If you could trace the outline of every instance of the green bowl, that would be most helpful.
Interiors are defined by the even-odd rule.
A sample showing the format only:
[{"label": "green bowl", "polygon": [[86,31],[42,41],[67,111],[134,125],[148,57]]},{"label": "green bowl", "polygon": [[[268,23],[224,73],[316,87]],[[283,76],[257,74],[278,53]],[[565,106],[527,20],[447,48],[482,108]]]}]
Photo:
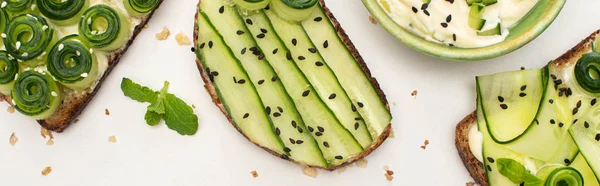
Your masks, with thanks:
[{"label": "green bowl", "polygon": [[482,60],[497,57],[511,52],[523,46],[541,34],[554,20],[561,10],[567,0],[540,0],[536,6],[531,11],[520,23],[510,30],[510,33],[504,41],[493,45],[477,48],[464,48],[452,47],[445,45],[428,41],[421,37],[401,27],[394,21],[388,15],[378,3],[379,0],[361,0],[372,15],[385,30],[410,47],[418,51],[431,56],[443,59],[456,60]]}]

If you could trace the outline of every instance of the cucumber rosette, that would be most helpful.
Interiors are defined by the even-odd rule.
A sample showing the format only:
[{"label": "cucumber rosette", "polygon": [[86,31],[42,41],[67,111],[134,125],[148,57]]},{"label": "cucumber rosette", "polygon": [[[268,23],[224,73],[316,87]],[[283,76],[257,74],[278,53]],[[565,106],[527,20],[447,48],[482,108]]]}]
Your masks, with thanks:
[{"label": "cucumber rosette", "polygon": [[[3,32],[5,30],[6,26],[10,20],[9,16],[8,15],[5,10],[0,8],[0,32]],[[3,39],[0,39],[0,46],[4,46],[4,44]]]},{"label": "cucumber rosette", "polygon": [[318,0],[274,0],[271,2],[271,6],[279,16],[287,20],[299,22],[309,17],[313,13],[314,9],[318,3]]},{"label": "cucumber rosette", "polygon": [[11,13],[12,14],[21,12],[28,11],[33,3],[33,0],[5,0],[1,5],[2,9],[4,9]]},{"label": "cucumber rosette", "polygon": [[12,91],[11,92],[11,97],[15,105],[16,110],[23,114],[31,117],[35,119],[46,119],[56,112],[61,103],[61,92],[57,84],[49,74],[42,73],[30,70],[19,74],[19,76],[15,83]]},{"label": "cucumber rosette", "polygon": [[86,8],[89,7],[89,0],[63,0],[59,1],[53,0],[37,0],[37,6],[40,12],[54,23],[58,25],[71,25],[77,23]]},{"label": "cucumber rosette", "polygon": [[543,186],[584,186],[584,182],[583,178],[581,174],[578,170],[573,168],[560,165],[551,165],[543,168],[538,172],[536,176],[544,180]]},{"label": "cucumber rosette", "polygon": [[13,57],[19,60],[24,61],[35,59],[43,61],[45,58],[48,48],[57,38],[55,31],[47,23],[45,19],[37,15],[31,14],[23,14],[12,18],[6,27],[4,34],[2,34],[7,52]]},{"label": "cucumber rosette", "polygon": [[266,7],[270,2],[272,0],[233,0],[238,6],[244,9],[252,11],[262,9]]},{"label": "cucumber rosette", "polygon": [[19,70],[19,65],[16,59],[10,57],[6,51],[0,51],[0,93],[5,95],[9,95]]},{"label": "cucumber rosette", "polygon": [[128,18],[116,10],[106,5],[98,4],[87,9],[84,13],[79,23],[79,34],[83,39],[85,44],[90,47],[105,51],[112,51],[118,49],[126,43],[131,30],[131,23]]},{"label": "cucumber rosette", "polygon": [[129,14],[138,17],[144,16],[151,12],[153,10],[158,6],[159,0],[123,0],[123,3],[125,7]]},{"label": "cucumber rosette", "polygon": [[596,52],[592,52],[583,55],[578,61],[575,66],[574,73],[576,79],[579,85],[585,90],[591,93],[600,93],[600,53]]},{"label": "cucumber rosette", "polygon": [[57,42],[51,50],[48,55],[46,66],[51,75],[61,84],[71,89],[80,90],[88,88],[98,80],[98,63],[94,54],[90,53],[89,49],[83,44],[77,35],[69,35]]}]

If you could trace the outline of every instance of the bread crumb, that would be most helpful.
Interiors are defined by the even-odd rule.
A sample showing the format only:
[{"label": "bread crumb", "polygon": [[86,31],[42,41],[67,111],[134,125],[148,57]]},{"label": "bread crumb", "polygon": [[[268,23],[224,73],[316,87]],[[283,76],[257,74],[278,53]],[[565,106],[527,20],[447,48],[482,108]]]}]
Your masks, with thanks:
[{"label": "bread crumb", "polygon": [[251,170],[251,174],[253,178],[257,178],[258,176],[258,175],[257,171],[253,170],[252,172]]},{"label": "bread crumb", "polygon": [[411,93],[411,96],[415,98],[415,100],[418,93],[418,91],[417,90],[413,90]]},{"label": "bread crumb", "polygon": [[13,146],[18,142],[18,136],[17,138],[14,132],[13,132],[10,137],[9,139],[9,143]]},{"label": "bread crumb", "polygon": [[144,29],[145,29],[149,28],[149,24],[147,23],[146,23],[143,28]]},{"label": "bread crumb", "polygon": [[393,176],[386,173],[384,174],[386,178],[388,181],[392,181],[394,177]]},{"label": "bread crumb", "polygon": [[52,167],[48,166],[44,168],[41,173],[43,176],[46,176],[51,173],[52,169]]},{"label": "bread crumb", "polygon": [[387,172],[388,169],[389,171],[389,166],[385,165],[384,167],[383,165],[383,169]]},{"label": "bread crumb", "polygon": [[54,144],[54,143],[53,139],[49,139],[46,144],[46,145],[51,146]]},{"label": "bread crumb", "polygon": [[110,115],[110,111],[107,109],[105,109],[105,115],[109,116]]},{"label": "bread crumb", "polygon": [[346,169],[348,167],[343,166],[345,167],[341,167],[337,169],[336,168],[336,172],[340,173],[339,174],[343,173]]},{"label": "bread crumb", "polygon": [[73,123],[78,123],[79,119],[74,119]]},{"label": "bread crumb", "polygon": [[468,182],[467,181],[466,186],[474,186],[477,184],[474,182]]},{"label": "bread crumb", "polygon": [[391,170],[387,170],[386,173],[390,175],[393,175],[395,173]]},{"label": "bread crumb", "polygon": [[427,140],[425,140],[424,143],[425,144],[421,146],[422,149],[426,149],[427,145],[429,145],[429,141]]},{"label": "bread crumb", "polygon": [[303,166],[302,169],[303,174],[309,176],[313,178],[316,178],[318,174],[317,170],[315,168],[306,166]]},{"label": "bread crumb", "polygon": [[373,24],[377,24],[377,21],[370,15],[369,17],[369,21]]},{"label": "bread crumb", "polygon": [[13,114],[15,111],[15,107],[14,106],[10,106],[7,108],[7,112],[11,114]]},{"label": "bread crumb", "polygon": [[385,174],[384,174],[386,178],[388,181],[392,181],[394,177],[392,175],[395,173],[391,170],[390,170],[388,166],[384,166]]},{"label": "bread crumb", "polygon": [[368,161],[365,159],[360,159],[362,160],[358,160],[356,163],[357,167],[363,168],[367,167]]},{"label": "bread crumb", "polygon": [[44,139],[48,137],[51,139],[53,139],[53,136],[52,132],[43,127],[41,127],[41,135]]},{"label": "bread crumb", "polygon": [[394,100],[392,103],[393,106],[396,106],[396,102]]},{"label": "bread crumb", "polygon": [[117,141],[116,137],[114,134],[113,136],[109,136],[108,141],[112,143],[116,143]]},{"label": "bread crumb", "polygon": [[191,43],[188,37],[182,32],[181,32],[177,34],[175,38],[178,44],[181,45],[190,45]]},{"label": "bread crumb", "polygon": [[165,40],[170,36],[170,32],[169,29],[165,26],[163,26],[162,31],[156,34],[156,39],[160,40],[163,41],[161,40]]},{"label": "bread crumb", "polygon": [[192,108],[195,109],[197,107],[193,104],[192,103]]}]

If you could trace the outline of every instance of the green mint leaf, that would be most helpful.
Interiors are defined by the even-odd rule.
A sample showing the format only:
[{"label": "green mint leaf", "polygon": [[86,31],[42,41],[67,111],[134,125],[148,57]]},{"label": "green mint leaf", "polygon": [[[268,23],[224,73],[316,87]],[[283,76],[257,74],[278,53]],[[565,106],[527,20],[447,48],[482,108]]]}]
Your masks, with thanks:
[{"label": "green mint leaf", "polygon": [[155,112],[148,110],[145,115],[144,118],[145,119],[147,124],[151,126],[155,126],[155,125],[159,124],[159,123],[164,116],[163,114],[159,114]]},{"label": "green mint leaf", "polygon": [[161,114],[165,114],[164,99],[167,93],[167,91],[169,84],[166,80],[164,84],[164,85],[159,94],[158,97],[157,101],[153,102],[148,108],[148,111],[157,112],[155,113]]},{"label": "green mint leaf", "polygon": [[154,91],[147,87],[139,85],[139,84],[133,82],[131,79],[127,78],[123,78],[121,84],[121,89],[123,92],[125,96],[130,97],[130,98],[139,102],[151,102],[149,103],[155,102],[158,98],[158,93]]},{"label": "green mint leaf", "polygon": [[530,173],[530,171],[525,168],[525,166],[520,163],[519,162],[512,159],[504,158],[500,158],[496,160],[498,171],[504,176],[516,184],[526,183],[530,182],[533,183],[538,181],[541,182],[541,180]]},{"label": "green mint leaf", "polygon": [[182,100],[178,98],[172,94],[166,94],[163,100],[165,108],[165,113],[164,117],[166,125],[171,129],[177,132],[182,135],[192,135],[196,133],[198,128],[198,117],[194,114],[193,109]]},{"label": "green mint leaf", "polygon": [[527,186],[535,186],[542,185],[543,182],[544,181],[539,178],[531,174],[527,174],[524,181],[524,185]]}]

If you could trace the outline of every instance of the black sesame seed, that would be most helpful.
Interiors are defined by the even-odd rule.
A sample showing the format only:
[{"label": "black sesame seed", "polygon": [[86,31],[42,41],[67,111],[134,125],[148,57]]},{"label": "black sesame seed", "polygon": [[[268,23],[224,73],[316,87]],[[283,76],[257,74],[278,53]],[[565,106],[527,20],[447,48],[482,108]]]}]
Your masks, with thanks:
[{"label": "black sesame seed", "polygon": [[572,162],[568,159],[564,159],[564,161],[566,164],[570,164]]},{"label": "black sesame seed", "polygon": [[271,113],[271,109],[268,105],[265,109],[266,113],[269,115]]},{"label": "black sesame seed", "polygon": [[448,24],[444,22],[440,24],[442,25],[441,26],[445,28],[448,27]]},{"label": "black sesame seed", "polygon": [[310,90],[307,90],[303,92],[302,95],[304,97],[308,96],[310,92]]},{"label": "black sesame seed", "polygon": [[351,104],[351,108],[353,112],[356,112],[357,110],[354,104]]},{"label": "black sesame seed", "polygon": [[488,172],[489,170],[491,173],[492,170],[490,166],[491,165],[487,165]]},{"label": "black sesame seed", "polygon": [[551,124],[555,124],[556,123],[554,119],[551,119],[550,122]]},{"label": "black sesame seed", "polygon": [[526,90],[527,86],[528,85],[524,85],[520,87],[521,92],[522,91]]},{"label": "black sesame seed", "polygon": [[342,159],[344,158],[340,155],[334,157],[337,159]]},{"label": "black sesame seed", "polygon": [[427,14],[425,15],[430,16],[430,14],[427,10],[423,10],[424,14]]},{"label": "black sesame seed", "polygon": [[554,103],[554,100],[553,99],[549,99],[549,103],[552,104]]},{"label": "black sesame seed", "polygon": [[565,92],[559,91],[558,94],[559,97],[562,97],[564,93]]},{"label": "black sesame seed", "polygon": [[294,139],[290,138],[289,137],[289,141],[293,144],[296,144],[296,141]]},{"label": "black sesame seed", "polygon": [[362,119],[361,117],[358,117],[354,118],[356,121],[358,121]]},{"label": "black sesame seed", "polygon": [[292,60],[292,57],[290,53],[287,53],[286,56],[287,60]]},{"label": "black sesame seed", "polygon": [[572,91],[569,87],[568,89],[567,87],[566,94],[567,97],[572,95]]},{"label": "black sesame seed", "polygon": [[445,0],[447,1],[451,3],[451,4],[454,3],[454,0]]},{"label": "black sesame seed", "polygon": [[576,124],[578,120],[579,119],[575,119],[573,122],[573,124]]},{"label": "black sesame seed", "polygon": [[312,53],[316,53],[318,51],[314,48],[308,48],[308,51]]},{"label": "black sesame seed", "polygon": [[446,22],[450,23],[452,19],[452,15],[451,14],[446,17]]},{"label": "black sesame seed", "polygon": [[335,92],[334,94],[333,92],[329,97],[329,99],[334,99],[336,96]]},{"label": "black sesame seed", "polygon": [[327,147],[328,149],[330,147],[328,142],[324,141],[326,142],[323,142],[323,146]]},{"label": "black sesame seed", "polygon": [[282,113],[283,111],[282,107],[279,106],[277,107],[280,112]]},{"label": "black sesame seed", "polygon": [[323,18],[321,17],[317,17],[313,19],[315,20],[314,21],[318,22],[322,21]]},{"label": "black sesame seed", "polygon": [[195,48],[193,47],[191,47],[191,51],[194,52],[195,52]]},{"label": "black sesame seed", "polygon": [[412,9],[413,12],[416,13],[418,12],[418,9],[417,8],[413,6]]},{"label": "black sesame seed", "polygon": [[263,60],[265,56],[263,56],[265,55],[261,53],[258,57],[258,60]]},{"label": "black sesame seed", "polygon": [[268,31],[266,29],[262,28],[260,29],[262,33],[267,33]]},{"label": "black sesame seed", "polygon": [[216,71],[214,71],[210,73],[212,76],[217,76],[220,74]]},{"label": "black sesame seed", "polygon": [[316,132],[315,135],[318,136],[322,136],[322,133],[320,132]]},{"label": "black sesame seed", "polygon": [[322,62],[318,61],[314,63],[316,64],[314,65],[319,66],[323,66],[324,64]]},{"label": "black sesame seed", "polygon": [[457,37],[456,34],[453,34],[453,41],[454,41],[458,40],[455,38]]},{"label": "black sesame seed", "polygon": [[237,35],[241,35],[245,33],[244,31],[240,30],[239,29],[236,33]]},{"label": "black sesame seed", "polygon": [[553,80],[556,80],[558,78],[553,74],[550,75]]},{"label": "black sesame seed", "polygon": [[596,141],[600,141],[600,133],[598,133],[595,137],[595,139]]},{"label": "black sesame seed", "polygon": [[313,132],[315,130],[310,126],[306,127],[308,128],[309,132]]},{"label": "black sesame seed", "polygon": [[265,36],[266,35],[262,33],[260,34],[259,34],[255,37],[260,38],[264,38]]},{"label": "black sesame seed", "polygon": [[284,151],[288,153],[291,152],[291,149],[287,147],[286,148],[285,146]]},{"label": "black sesame seed", "polygon": [[272,115],[275,117],[278,117],[282,115],[280,114],[282,113],[276,112]]},{"label": "black sesame seed", "polygon": [[595,98],[591,100],[590,105],[593,106],[596,104],[597,100],[596,98]]},{"label": "black sesame seed", "polygon": [[244,84],[246,81],[244,79],[240,79],[240,81],[239,79],[237,83],[240,84]]},{"label": "black sesame seed", "polygon": [[257,47],[253,47],[249,48],[250,51],[254,51],[253,52],[258,50]]},{"label": "black sesame seed", "polygon": [[276,54],[278,52],[278,48],[275,48],[272,52],[272,54]]},{"label": "black sesame seed", "polygon": [[500,104],[500,107],[505,110],[509,107],[505,104]]},{"label": "black sesame seed", "polygon": [[519,94],[520,97],[524,97],[528,94],[522,92],[522,93]]},{"label": "black sesame seed", "polygon": [[290,158],[286,155],[284,154],[283,153],[280,157],[285,160],[288,160]]},{"label": "black sesame seed", "polygon": [[233,79],[234,83],[237,83],[237,81],[234,75]]},{"label": "black sesame seed", "polygon": [[246,52],[246,48],[244,48],[241,50],[241,54],[244,55]]},{"label": "black sesame seed", "polygon": [[259,80],[258,83],[260,85],[264,83],[264,80]]},{"label": "black sesame seed", "polygon": [[320,126],[317,127],[317,128],[319,132],[324,132],[324,128]]},{"label": "black sesame seed", "polygon": [[201,43],[199,47],[201,49],[203,49],[205,45],[205,43]]},{"label": "black sesame seed", "polygon": [[280,130],[281,129],[277,128],[275,130],[276,135],[280,136],[278,135],[280,135]]},{"label": "black sesame seed", "polygon": [[453,47],[455,45],[451,43],[447,44],[451,47]]},{"label": "black sesame seed", "polygon": [[250,25],[254,24],[253,23],[251,19],[246,19],[246,23]]},{"label": "black sesame seed", "polygon": [[579,100],[576,105],[577,108],[581,107],[582,103],[582,102],[583,101]]},{"label": "black sesame seed", "polygon": [[363,106],[364,108],[364,104],[361,102],[357,102],[357,105],[362,108]]},{"label": "black sesame seed", "polygon": [[262,53],[258,50],[254,50],[252,53],[253,55],[257,55],[257,56],[261,54]]},{"label": "black sesame seed", "polygon": [[292,40],[293,41],[291,41],[294,46],[298,45],[297,44],[297,41],[294,37]]},{"label": "black sesame seed", "polygon": [[590,124],[586,121],[584,121],[584,126],[585,128],[589,128],[590,126]]},{"label": "black sesame seed", "polygon": [[243,116],[244,119],[248,117],[249,117],[249,113],[245,113]]},{"label": "black sesame seed", "polygon": [[211,42],[210,40],[208,43],[209,48],[212,48],[213,44],[212,40]]},{"label": "black sesame seed", "polygon": [[302,144],[303,142],[303,140],[296,140],[296,144]]},{"label": "black sesame seed", "polygon": [[300,60],[304,60],[307,59],[303,56],[299,56],[298,59]]},{"label": "black sesame seed", "polygon": [[291,122],[291,125],[295,128],[297,128],[297,124],[293,119]]},{"label": "black sesame seed", "polygon": [[562,84],[562,80],[558,79],[559,80],[555,80],[554,83],[558,85]]},{"label": "black sesame seed", "polygon": [[360,126],[358,122],[357,122],[354,124],[354,128],[356,131],[359,127]]},{"label": "black sesame seed", "polygon": [[271,78],[271,82],[272,80],[273,82],[277,80],[278,78],[278,76],[274,76]]},{"label": "black sesame seed", "polygon": [[224,6],[221,6],[219,9],[219,13],[222,13],[220,14],[224,13]]},{"label": "black sesame seed", "polygon": [[564,125],[561,121],[559,124],[559,128],[560,126],[562,128]]},{"label": "black sesame seed", "polygon": [[490,163],[494,163],[496,161],[491,157],[487,157],[487,159]]},{"label": "black sesame seed", "polygon": [[328,48],[328,40],[325,40],[324,44],[323,42],[323,47],[326,48]]},{"label": "black sesame seed", "polygon": [[504,98],[502,96],[498,96],[498,101],[500,102],[504,102]]},{"label": "black sesame seed", "polygon": [[297,129],[299,133],[303,133],[303,129],[301,127],[297,127]]}]

